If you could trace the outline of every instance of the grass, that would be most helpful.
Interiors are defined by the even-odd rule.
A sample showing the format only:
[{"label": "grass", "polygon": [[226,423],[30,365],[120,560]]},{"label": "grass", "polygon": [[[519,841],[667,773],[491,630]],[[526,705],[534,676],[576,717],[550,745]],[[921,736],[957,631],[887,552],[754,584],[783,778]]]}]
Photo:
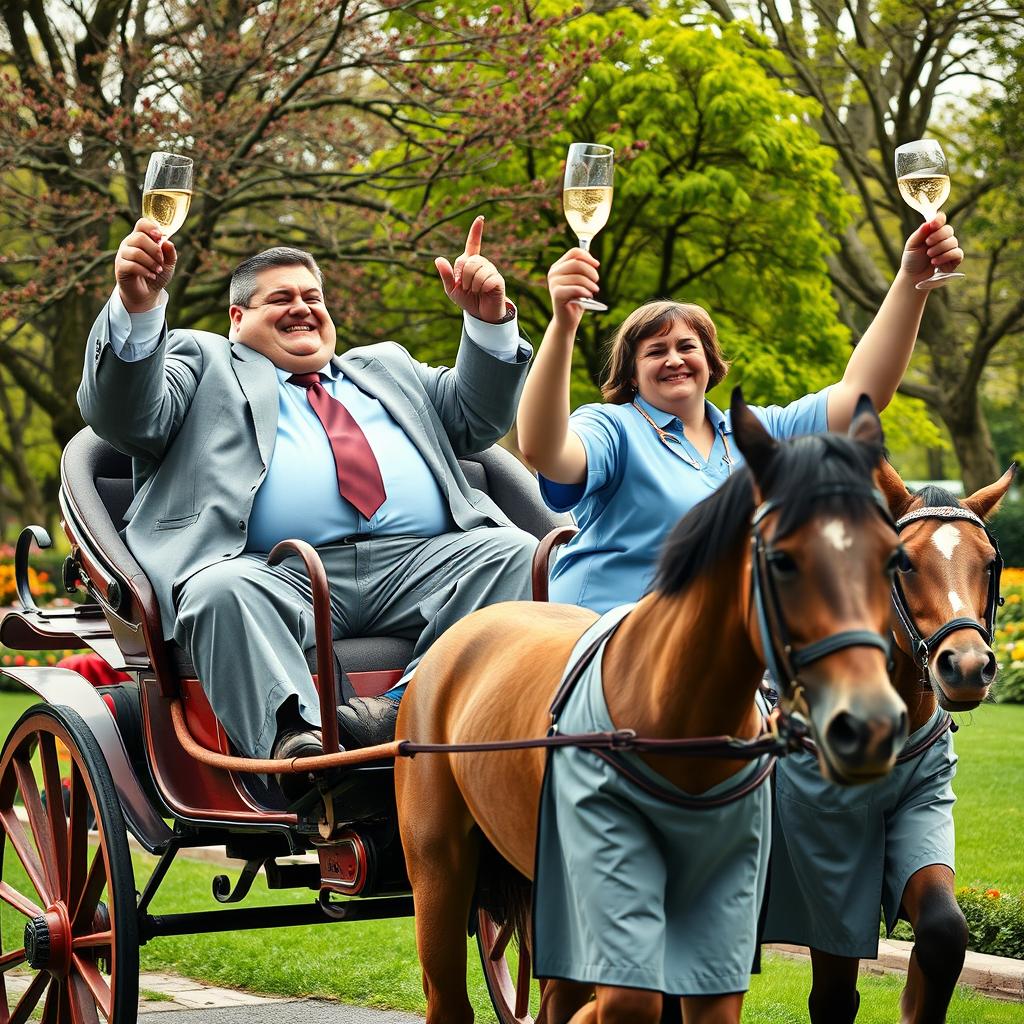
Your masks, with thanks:
[{"label": "grass", "polygon": [[[143,970],[171,970],[215,984],[274,994],[334,998],[358,1004],[422,1012],[424,1008],[412,920],[397,920],[154,939],[141,950]],[[961,884],[1024,889],[1024,869],[1019,848],[1024,800],[1024,754],[1014,739],[1024,731],[1024,707],[1001,705],[967,716],[956,742],[961,758],[956,787],[960,801],[956,809]],[[805,1020],[810,974],[807,964],[768,954],[763,975],[755,978],[745,1004],[744,1021],[753,1024],[781,1024]],[[170,872],[153,905],[153,914],[218,909],[209,889],[213,875],[223,870],[202,862],[179,860]],[[949,1024],[1007,1024],[1020,1020],[1020,1006],[982,998],[971,990],[959,989],[950,1011]],[[900,977],[861,976],[862,1007],[858,1024],[888,1024],[897,1017]],[[467,945],[470,995],[480,1020],[493,1020],[473,941]],[[308,891],[269,892],[258,883],[245,905],[250,906],[311,902],[315,895]],[[1,693],[0,698],[0,733],[5,734],[23,709],[35,701],[28,695]],[[20,945],[21,920],[7,906],[0,906],[4,948]],[[136,887],[140,889],[156,860],[143,854],[135,856]],[[3,876],[14,882],[9,866]]]},{"label": "grass", "polygon": [[954,740],[959,759],[954,787],[958,800],[954,811],[957,847],[957,884],[1019,892],[1024,890],[1024,851],[1021,844],[1024,826],[1024,705],[984,706],[974,713],[955,716],[961,726]]}]

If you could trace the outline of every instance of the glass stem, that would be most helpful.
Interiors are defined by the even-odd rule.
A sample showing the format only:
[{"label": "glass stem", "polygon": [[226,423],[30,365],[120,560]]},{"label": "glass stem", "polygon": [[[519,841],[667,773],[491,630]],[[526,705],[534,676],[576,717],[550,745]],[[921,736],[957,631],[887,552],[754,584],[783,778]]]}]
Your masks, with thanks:
[{"label": "glass stem", "polygon": [[591,240],[592,239],[588,238],[579,237],[578,242],[581,249],[586,252],[589,252],[590,248]]}]

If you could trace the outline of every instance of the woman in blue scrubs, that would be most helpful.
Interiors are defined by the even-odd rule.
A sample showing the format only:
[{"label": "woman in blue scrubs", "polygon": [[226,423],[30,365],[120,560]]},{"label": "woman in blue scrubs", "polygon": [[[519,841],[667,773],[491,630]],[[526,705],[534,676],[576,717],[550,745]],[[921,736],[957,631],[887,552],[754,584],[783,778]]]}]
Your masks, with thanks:
[{"label": "woman in blue scrubs", "polygon": [[[638,600],[651,584],[660,547],[667,532],[684,513],[722,484],[741,458],[732,443],[729,417],[706,399],[705,392],[723,379],[728,371],[711,317],[699,306],[671,301],[651,302],[630,313],[613,338],[607,377],[601,386],[605,401],[569,412],[569,385],[574,337],[584,311],[573,301],[599,291],[598,261],[590,253],[574,247],[554,263],[547,277],[554,312],[524,389],[517,420],[519,446],[528,462],[538,471],[543,498],[554,511],[572,511],[580,531],[557,555],[551,571],[550,600],[585,606],[602,613],[617,605]],[[914,288],[937,267],[953,271],[964,256],[942,212],[907,239],[900,268],[874,320],[853,351],[841,381],[785,406],[751,407],[778,440],[823,430],[846,431],[859,395],[867,393],[879,411],[887,407],[909,363],[928,292]]]}]

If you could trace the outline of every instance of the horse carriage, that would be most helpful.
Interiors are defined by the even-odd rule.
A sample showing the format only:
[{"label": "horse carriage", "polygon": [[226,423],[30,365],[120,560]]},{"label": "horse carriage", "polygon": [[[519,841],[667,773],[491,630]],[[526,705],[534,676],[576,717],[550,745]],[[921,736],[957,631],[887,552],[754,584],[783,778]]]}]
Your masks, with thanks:
[{"label": "horse carriage", "polygon": [[[24,918],[24,945],[0,949],[0,994],[8,1020],[20,1024],[42,1005],[44,1022],[132,1024],[137,1014],[139,946],[158,936],[402,917],[414,913],[395,818],[393,767],[387,751],[338,753],[336,716],[326,713],[344,697],[381,694],[398,679],[411,656],[412,642],[387,636],[331,641],[328,590],[315,552],[300,542],[283,542],[302,553],[314,582],[317,648],[308,653],[323,710],[325,755],[290,765],[238,758],[215,718],[185,651],[164,640],[151,585],[117,532],[132,496],[131,461],[86,428],[67,445],[61,464],[60,517],[71,547],[62,578],[68,593],[85,590],[87,601],[60,609],[37,608],[28,586],[29,547],[51,543],[44,529],[27,527],[16,548],[16,577],[21,606],[0,621],[0,642],[20,650],[91,648],[131,680],[99,688],[66,667],[14,667],[4,670],[42,700],[22,715],[0,753],[0,827],[10,853],[0,886],[0,899]],[[178,852],[200,846],[220,847],[243,867],[234,885],[221,873],[213,877],[213,896],[226,906],[241,903],[261,870],[270,889],[308,889],[317,895],[309,904],[156,915],[148,909]],[[496,446],[461,463],[471,483],[491,496],[517,525],[540,538],[568,522],[542,506],[533,479],[514,457]],[[529,987],[526,979],[511,980],[506,955],[510,936],[482,911],[475,923],[484,972],[499,1022],[528,1019],[515,993]],[[290,807],[269,772],[315,771],[316,787]],[[127,835],[160,860],[137,893]]]},{"label": "horse carriage", "polygon": [[[4,669],[44,701],[24,712],[0,753],[0,827],[17,865],[0,879],[0,900],[24,918],[24,945],[0,948],[0,992],[11,1024],[22,1024],[41,1004],[44,1022],[132,1024],[138,1008],[138,946],[156,936],[409,916],[414,912],[410,889],[431,894],[416,917],[431,1013],[443,1020],[465,1018],[464,988],[450,968],[464,966],[466,924],[475,931],[487,986],[500,1024],[528,1021],[532,979],[529,927],[513,898],[503,915],[492,891],[470,899],[480,856],[494,855],[529,879],[545,740],[518,741],[543,734],[547,703],[568,651],[591,620],[578,608],[547,616],[530,603],[489,608],[447,632],[421,663],[441,697],[428,712],[414,702],[411,714],[445,716],[443,693],[454,692],[461,653],[501,648],[492,670],[474,673],[511,734],[464,734],[441,723],[442,744],[400,742],[340,753],[333,709],[341,696],[382,694],[401,675],[410,646],[391,637],[332,641],[326,581],[314,551],[298,541],[281,542],[269,559],[301,554],[313,583],[317,646],[309,656],[323,711],[324,754],[283,763],[235,756],[183,651],[164,641],[150,584],[117,532],[133,491],[129,460],[85,429],[63,453],[60,509],[71,548],[63,578],[69,592],[84,588],[90,601],[53,611],[36,607],[28,586],[29,548],[50,539],[36,526],[23,532],[15,557],[21,607],[0,621],[0,641],[16,649],[91,647],[131,681],[97,688],[72,670],[46,667]],[[1010,475],[973,497],[970,509],[931,508],[903,516],[918,532],[902,546],[870,477],[874,456],[811,483],[828,460],[805,446],[782,482],[771,480],[756,511],[745,483],[723,488],[667,544],[660,581],[669,585],[620,636],[621,674],[608,693],[623,695],[660,669],[662,687],[651,706],[669,709],[661,732],[623,730],[551,738],[551,743],[600,740],[610,746],[684,755],[664,775],[701,780],[698,792],[731,776],[740,758],[780,753],[808,735],[779,736],[777,716],[753,741],[732,739],[755,712],[754,697],[765,663],[786,683],[783,703],[803,711],[831,771],[884,773],[893,765],[906,726],[906,709],[922,691],[958,709],[977,704],[995,672],[988,641],[998,594],[998,558],[982,522],[1009,485]],[[243,865],[238,881],[215,876],[212,895],[223,905],[242,902],[261,870],[270,889],[309,889],[318,895],[309,904],[154,915],[149,906],[179,851],[215,845]],[[514,523],[541,539],[534,570],[535,598],[545,598],[547,556],[572,528],[541,506],[532,477],[512,456],[495,448],[462,463],[472,484],[488,492]],[[923,572],[897,614],[890,612],[889,579],[911,552],[920,567],[941,548],[927,538],[951,518],[981,526],[957,584],[971,613],[946,623],[948,578],[934,572],[939,598]],[[502,790],[502,823],[476,821],[488,843],[435,842],[443,816],[423,824],[406,812],[400,842],[393,759],[402,757],[397,802],[425,808],[445,785],[451,814],[465,822],[477,788],[516,778]],[[757,488],[775,448],[748,414],[734,406],[734,421]],[[896,701],[884,668],[890,628],[908,664],[907,703]],[[272,778],[283,770],[311,773],[309,794],[290,806]],[[160,859],[137,893],[127,834]],[[843,592],[855,572],[857,608],[830,609],[821,596]],[[454,742],[470,755],[411,760],[404,756]],[[841,537],[819,514],[844,515],[853,501],[861,508]],[[916,502],[892,472],[885,495],[908,508]],[[521,683],[520,699],[507,708],[501,702],[510,670]],[[737,657],[744,671],[705,672],[700,666]],[[865,424],[872,452],[881,434],[873,411]],[[648,642],[655,617],[670,650]],[[489,749],[519,749],[482,767]],[[510,634],[511,619],[525,616],[528,628]],[[552,984],[543,996],[551,1004],[563,997]],[[587,992],[565,991],[566,1006]],[[704,715],[684,728],[682,715]],[[736,720],[718,729],[723,712]]]}]

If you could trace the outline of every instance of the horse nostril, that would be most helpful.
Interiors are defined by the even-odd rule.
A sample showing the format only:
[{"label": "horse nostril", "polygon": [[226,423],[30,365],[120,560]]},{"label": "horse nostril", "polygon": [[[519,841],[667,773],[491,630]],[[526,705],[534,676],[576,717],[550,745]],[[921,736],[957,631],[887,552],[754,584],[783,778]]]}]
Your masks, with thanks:
[{"label": "horse nostril", "polygon": [[849,759],[858,753],[864,745],[865,727],[862,721],[845,711],[841,711],[835,715],[829,723],[826,732],[826,740],[830,748],[836,756]]},{"label": "horse nostril", "polygon": [[908,736],[908,713],[904,709],[899,715],[896,722],[896,727],[893,738],[901,743]]},{"label": "horse nostril", "polygon": [[990,685],[996,677],[998,666],[997,659],[992,651],[988,650],[986,657],[986,663],[982,673],[982,678],[986,686]]},{"label": "horse nostril", "polygon": [[949,651],[942,651],[936,660],[936,672],[942,680],[948,683],[955,683],[958,678],[958,673],[954,655]]}]

